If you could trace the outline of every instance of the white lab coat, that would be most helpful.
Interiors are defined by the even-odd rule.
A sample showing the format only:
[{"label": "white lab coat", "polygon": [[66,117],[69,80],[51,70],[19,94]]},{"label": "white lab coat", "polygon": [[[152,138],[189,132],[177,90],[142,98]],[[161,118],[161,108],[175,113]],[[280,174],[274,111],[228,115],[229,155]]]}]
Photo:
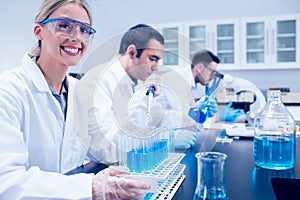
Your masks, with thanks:
[{"label": "white lab coat", "polygon": [[120,161],[120,153],[123,153],[123,149],[120,149],[122,136],[132,133],[140,128],[133,123],[128,113],[128,105],[133,94],[134,93],[133,88],[135,84],[125,71],[118,59],[118,57],[114,57],[110,62],[99,65],[86,72],[76,86],[75,101],[75,110],[78,123],[77,123],[77,128],[82,135],[87,135],[91,138],[91,142],[88,156],[96,161],[107,164],[114,164]]},{"label": "white lab coat", "polygon": [[188,112],[192,107],[196,106],[195,101],[195,97],[194,93],[193,88],[196,88],[194,79],[191,70],[187,68],[182,67],[177,69],[168,68],[164,69],[161,66],[160,70],[164,72],[160,76],[160,83],[161,93],[158,97],[154,98],[154,104],[161,104],[167,114],[165,125],[167,127],[176,128],[180,128],[186,126],[191,126],[195,125],[195,121],[190,117],[189,118]]},{"label": "white lab coat", "polygon": [[0,199],[91,199],[92,193],[92,174],[82,174],[67,176],[62,174],[81,165],[86,157],[87,149],[83,141],[88,143],[88,139],[86,140],[78,135],[75,129],[72,110],[73,106],[73,93],[75,80],[71,77],[67,78],[69,86],[68,103],[68,108],[65,127],[63,114],[59,104],[53,96],[43,75],[34,60],[29,55],[25,55],[22,60],[22,66],[0,73],[0,167]]}]

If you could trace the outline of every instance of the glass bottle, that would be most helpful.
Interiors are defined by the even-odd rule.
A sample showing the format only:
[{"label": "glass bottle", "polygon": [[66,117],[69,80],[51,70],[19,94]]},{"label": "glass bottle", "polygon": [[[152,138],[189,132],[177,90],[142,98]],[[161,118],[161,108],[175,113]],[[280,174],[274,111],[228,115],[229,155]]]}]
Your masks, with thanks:
[{"label": "glass bottle", "polygon": [[280,90],[269,90],[267,97],[267,103],[262,109],[256,116],[254,120],[254,159],[257,166],[268,169],[279,170],[284,170],[293,168],[295,163],[295,121],[293,117],[286,108],[281,101],[281,94]]}]

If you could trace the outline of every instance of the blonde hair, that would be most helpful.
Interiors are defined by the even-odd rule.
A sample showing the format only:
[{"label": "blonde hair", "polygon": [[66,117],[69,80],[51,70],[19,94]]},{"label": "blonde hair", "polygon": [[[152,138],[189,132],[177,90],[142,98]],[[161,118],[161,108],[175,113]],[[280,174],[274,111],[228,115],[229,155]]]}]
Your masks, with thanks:
[{"label": "blonde hair", "polygon": [[[68,3],[73,2],[77,3],[83,7],[86,11],[90,20],[90,21],[92,25],[92,17],[89,5],[88,4],[85,0],[44,0],[40,7],[38,12],[35,18],[35,23],[39,23],[44,20],[48,18],[53,12],[62,6]],[[39,40],[38,43],[35,44],[31,51],[32,54],[39,56],[40,55],[41,45]]]}]

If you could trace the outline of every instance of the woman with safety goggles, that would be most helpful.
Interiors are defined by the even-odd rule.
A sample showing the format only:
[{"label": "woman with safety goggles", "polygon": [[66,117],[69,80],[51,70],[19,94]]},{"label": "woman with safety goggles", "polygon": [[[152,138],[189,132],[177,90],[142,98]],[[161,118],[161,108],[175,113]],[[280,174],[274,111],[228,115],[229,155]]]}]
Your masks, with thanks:
[{"label": "woman with safety goggles", "polygon": [[89,140],[81,137],[76,130],[73,112],[73,95],[75,83],[75,79],[67,75],[68,67],[77,65],[84,54],[96,31],[91,25],[91,13],[85,0],[44,0],[36,17],[36,22],[34,26],[34,35],[38,40],[38,44],[31,52],[23,57],[21,66],[11,69],[0,74],[0,159],[0,199],[128,199],[139,199],[149,187],[145,182],[120,178],[113,176],[124,172],[124,170],[109,167],[95,175],[91,174],[63,175],[65,173],[81,165],[86,158]]}]

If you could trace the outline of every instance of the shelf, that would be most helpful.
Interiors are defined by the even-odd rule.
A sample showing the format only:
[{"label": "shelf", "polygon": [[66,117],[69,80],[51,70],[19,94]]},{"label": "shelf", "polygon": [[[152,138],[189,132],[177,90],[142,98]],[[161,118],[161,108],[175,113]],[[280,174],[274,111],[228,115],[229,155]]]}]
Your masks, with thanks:
[{"label": "shelf", "polygon": [[226,53],[230,53],[230,54],[234,53],[234,50],[218,50],[217,53],[219,54]]},{"label": "shelf", "polygon": [[264,53],[264,49],[247,49],[247,53]]},{"label": "shelf", "polygon": [[248,35],[247,34],[246,39],[264,39],[264,35],[250,35],[252,36]]},{"label": "shelf", "polygon": [[296,51],[296,48],[277,48],[277,51],[283,52],[286,51]]},{"label": "shelf", "polygon": [[287,37],[296,37],[296,34],[294,33],[288,33],[286,34],[279,34],[278,33],[277,38],[281,38],[284,37],[282,38]]},{"label": "shelf", "polygon": [[217,41],[231,40],[234,40],[234,37],[217,37]]}]

